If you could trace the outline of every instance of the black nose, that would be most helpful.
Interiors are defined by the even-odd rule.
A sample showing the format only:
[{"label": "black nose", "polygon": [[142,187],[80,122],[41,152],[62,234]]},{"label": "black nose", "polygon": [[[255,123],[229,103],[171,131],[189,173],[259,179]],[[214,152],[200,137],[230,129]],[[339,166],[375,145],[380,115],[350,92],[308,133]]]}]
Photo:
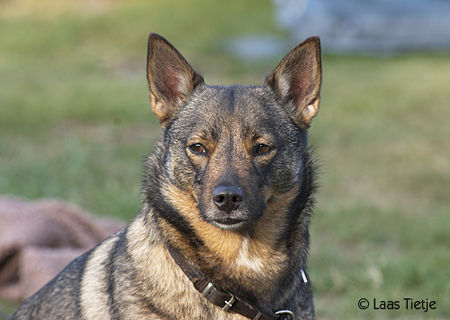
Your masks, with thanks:
[{"label": "black nose", "polygon": [[242,189],[238,187],[234,186],[219,186],[214,189],[212,196],[214,204],[222,211],[226,211],[228,213],[238,208],[242,202],[244,197]]}]

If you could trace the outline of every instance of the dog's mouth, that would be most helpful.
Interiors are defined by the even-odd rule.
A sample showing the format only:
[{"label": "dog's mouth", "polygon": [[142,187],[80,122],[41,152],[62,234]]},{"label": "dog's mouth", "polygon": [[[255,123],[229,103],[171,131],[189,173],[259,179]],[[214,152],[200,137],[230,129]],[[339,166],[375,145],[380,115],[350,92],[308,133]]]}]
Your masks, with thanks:
[{"label": "dog's mouth", "polygon": [[239,219],[228,218],[224,218],[222,219],[216,219],[209,222],[215,226],[225,230],[234,230],[242,228],[246,223],[245,220]]}]

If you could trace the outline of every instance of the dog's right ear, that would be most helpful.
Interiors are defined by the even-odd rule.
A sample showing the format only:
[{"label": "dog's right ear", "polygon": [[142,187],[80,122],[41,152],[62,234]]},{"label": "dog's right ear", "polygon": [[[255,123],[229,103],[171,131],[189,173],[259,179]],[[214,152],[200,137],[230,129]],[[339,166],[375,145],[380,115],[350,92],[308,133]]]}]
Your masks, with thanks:
[{"label": "dog's right ear", "polygon": [[158,34],[152,33],[149,37],[148,45],[147,68],[147,75],[150,91],[150,98],[153,112],[157,115],[162,125],[166,126],[169,121],[176,113],[196,87],[203,83],[203,78],[193,70],[184,58],[167,40]]}]

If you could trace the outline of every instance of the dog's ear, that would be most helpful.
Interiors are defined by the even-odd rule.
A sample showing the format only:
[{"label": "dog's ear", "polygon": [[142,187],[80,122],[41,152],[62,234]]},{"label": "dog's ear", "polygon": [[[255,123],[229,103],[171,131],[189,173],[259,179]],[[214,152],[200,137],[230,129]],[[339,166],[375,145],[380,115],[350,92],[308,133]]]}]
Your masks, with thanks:
[{"label": "dog's ear", "polygon": [[313,117],[317,114],[320,101],[321,73],[321,61],[320,42],[319,37],[310,37],[291,51],[283,58],[279,64],[265,80],[265,85],[269,86],[277,95],[285,105],[293,109],[287,111],[295,123],[300,127],[308,128]]},{"label": "dog's ear", "polygon": [[152,33],[149,37],[148,45],[147,68],[147,75],[150,91],[150,98],[153,112],[157,115],[162,125],[165,126],[199,84],[203,83],[203,78],[195,72],[180,53],[164,38],[158,34]]}]

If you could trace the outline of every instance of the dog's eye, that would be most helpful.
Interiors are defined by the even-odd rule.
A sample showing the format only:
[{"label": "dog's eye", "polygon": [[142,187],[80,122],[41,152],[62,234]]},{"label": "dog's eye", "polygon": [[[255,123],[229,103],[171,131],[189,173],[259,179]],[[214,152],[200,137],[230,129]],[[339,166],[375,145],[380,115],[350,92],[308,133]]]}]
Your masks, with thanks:
[{"label": "dog's eye", "polygon": [[268,145],[264,144],[259,144],[255,147],[254,152],[254,154],[257,155],[264,155],[269,153],[272,149],[272,147]]},{"label": "dog's eye", "polygon": [[207,150],[206,149],[203,145],[199,143],[194,143],[196,144],[193,144],[188,147],[190,150],[190,151],[194,153],[194,154],[205,155],[207,154]]}]

